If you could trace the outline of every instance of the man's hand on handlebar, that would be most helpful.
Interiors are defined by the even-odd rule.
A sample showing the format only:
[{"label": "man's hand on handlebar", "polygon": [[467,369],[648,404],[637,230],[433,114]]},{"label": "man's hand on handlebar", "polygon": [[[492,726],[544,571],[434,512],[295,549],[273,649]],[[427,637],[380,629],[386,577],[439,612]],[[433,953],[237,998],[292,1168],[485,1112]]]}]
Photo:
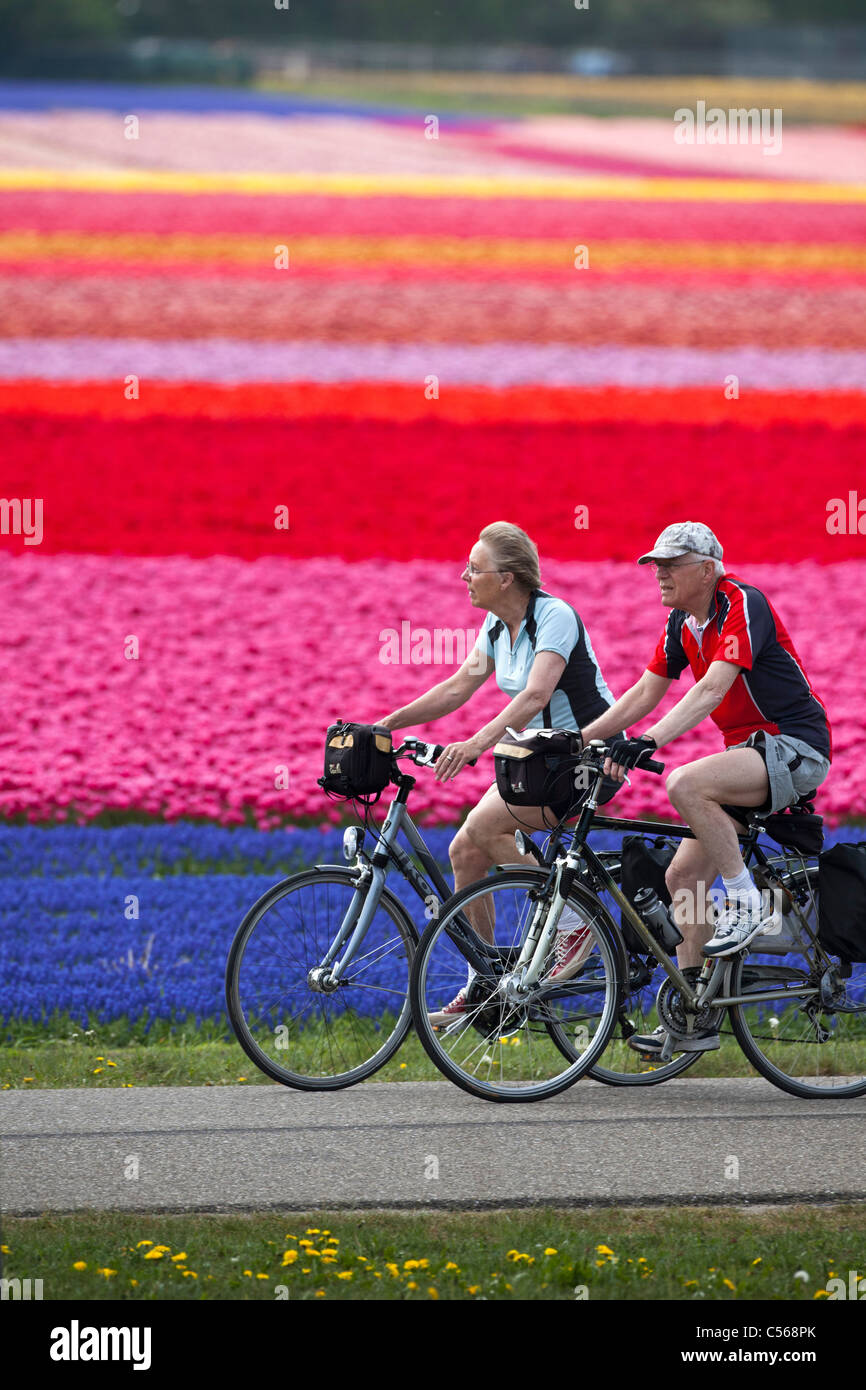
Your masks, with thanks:
[{"label": "man's hand on handlebar", "polygon": [[451,743],[445,746],[440,757],[435,765],[435,774],[438,781],[446,782],[453,779],[463,767],[477,760],[483,751],[473,739],[463,742]]},{"label": "man's hand on handlebar", "polygon": [[604,771],[606,775],[619,782],[624,780],[627,770],[637,767],[645,766],[652,761],[652,753],[658,748],[655,740],[645,735],[639,738],[633,737],[628,738],[622,737],[611,740],[608,745],[609,755],[605,760]]}]

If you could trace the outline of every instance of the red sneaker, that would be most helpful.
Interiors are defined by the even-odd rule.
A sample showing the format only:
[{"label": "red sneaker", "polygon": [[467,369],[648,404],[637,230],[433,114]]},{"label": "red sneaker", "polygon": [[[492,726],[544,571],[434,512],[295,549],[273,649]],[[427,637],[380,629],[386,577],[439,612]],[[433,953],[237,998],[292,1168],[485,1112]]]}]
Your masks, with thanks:
[{"label": "red sneaker", "polygon": [[468,1006],[467,1001],[467,987],[463,987],[451,1002],[437,1012],[428,1014],[428,1021],[434,1025],[442,1025],[452,1022],[466,1014]]},{"label": "red sneaker", "polygon": [[549,978],[553,980],[564,981],[573,977],[593,949],[594,939],[588,926],[582,925],[570,930],[557,929],[554,952],[555,964]]}]

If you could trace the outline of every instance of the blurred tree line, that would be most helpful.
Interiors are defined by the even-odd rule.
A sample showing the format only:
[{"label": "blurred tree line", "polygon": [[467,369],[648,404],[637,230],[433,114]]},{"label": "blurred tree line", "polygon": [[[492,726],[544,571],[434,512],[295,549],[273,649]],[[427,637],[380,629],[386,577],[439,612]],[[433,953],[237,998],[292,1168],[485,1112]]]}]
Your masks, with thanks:
[{"label": "blurred tree line", "polygon": [[573,0],[432,0],[421,4],[405,0],[0,0],[0,53],[85,40],[118,40],[146,36],[212,40],[228,38],[287,41],[294,38],[420,42],[447,45],[467,43],[562,45],[572,48],[584,44],[626,48],[641,46],[680,48],[710,44],[734,25],[855,23],[864,21],[864,0],[823,0],[819,8],[810,0],[593,0],[588,0],[588,8],[577,8]]}]

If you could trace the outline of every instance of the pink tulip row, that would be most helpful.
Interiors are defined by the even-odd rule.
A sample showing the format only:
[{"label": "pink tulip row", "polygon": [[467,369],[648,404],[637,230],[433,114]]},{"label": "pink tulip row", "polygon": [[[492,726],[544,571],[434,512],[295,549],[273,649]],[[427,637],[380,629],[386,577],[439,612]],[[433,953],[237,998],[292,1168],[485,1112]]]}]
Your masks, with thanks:
[{"label": "pink tulip row", "polygon": [[[471,645],[482,615],[468,605],[456,564],[386,561],[346,564],[336,559],[302,561],[25,555],[0,562],[6,603],[5,646],[15,655],[0,671],[0,699],[4,713],[0,813],[40,820],[131,809],[172,819],[193,814],[228,824],[275,825],[284,817],[339,815],[319,788],[325,727],[336,717],[374,721],[441,680]],[[751,565],[740,575],[766,590],[787,625],[814,686],[828,706],[834,737],[834,765],[820,798],[823,813],[836,821],[866,805],[866,770],[861,753],[862,691],[855,666],[842,658],[866,644],[866,616],[847,600],[866,577],[866,561],[831,565]],[[576,606],[586,622],[609,686],[617,695],[636,679],[653,648],[664,617],[653,586],[632,564],[544,562],[544,585]],[[452,822],[493,778],[490,757],[445,787],[422,773],[413,803],[431,822]],[[436,741],[470,735],[503,706],[504,698],[491,680],[467,707],[425,730]],[[640,775],[618,801],[623,813],[669,810],[661,780]],[[721,747],[720,737],[709,722],[668,749],[664,759],[673,766]]]}]

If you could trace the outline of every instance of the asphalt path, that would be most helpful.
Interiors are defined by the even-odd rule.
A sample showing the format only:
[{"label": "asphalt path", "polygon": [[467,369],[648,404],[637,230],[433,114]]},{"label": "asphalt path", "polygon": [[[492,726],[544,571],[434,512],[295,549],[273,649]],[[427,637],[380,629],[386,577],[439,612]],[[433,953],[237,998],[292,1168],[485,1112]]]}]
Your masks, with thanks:
[{"label": "asphalt path", "polygon": [[276,1086],[9,1091],[0,1096],[0,1207],[8,1214],[87,1210],[212,1211],[454,1207],[475,1209],[506,1206],[809,1202],[866,1198],[866,1100],[798,1100],[758,1079],[707,1080],[680,1078],[652,1088],[613,1089],[586,1080],[546,1103],[502,1105],[479,1100],[443,1083],[369,1083],[336,1093],[303,1093]]}]

